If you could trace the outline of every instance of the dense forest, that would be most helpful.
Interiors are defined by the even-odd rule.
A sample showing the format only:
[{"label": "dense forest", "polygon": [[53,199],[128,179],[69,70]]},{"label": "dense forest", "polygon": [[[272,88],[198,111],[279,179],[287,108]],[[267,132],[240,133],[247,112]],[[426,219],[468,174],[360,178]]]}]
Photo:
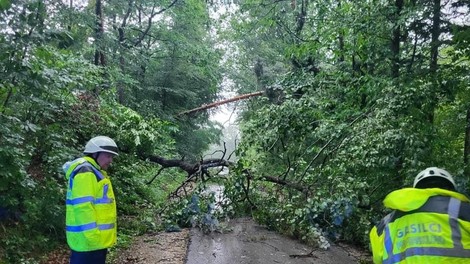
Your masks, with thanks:
[{"label": "dense forest", "polygon": [[[311,245],[327,248],[330,241],[344,241],[368,247],[368,231],[385,213],[381,202],[388,192],[409,185],[419,171],[430,166],[446,167],[455,177],[460,191],[468,195],[470,187],[470,3],[465,0],[369,0],[365,1],[265,0],[204,1],[200,0],[16,0],[0,0],[0,263],[36,263],[48,252],[65,244],[65,180],[61,165],[80,156],[87,140],[96,135],[107,135],[117,141],[120,151],[110,170],[118,202],[118,247],[126,247],[134,236],[159,230],[193,226],[212,227],[218,218],[248,215],[264,225],[297,238]],[[241,138],[231,154],[222,144],[219,150],[223,155],[215,159],[204,155],[212,144],[219,144],[222,125],[210,119],[211,110],[187,112],[224,99],[224,92],[257,95],[236,102]],[[202,194],[208,183],[222,184],[225,189],[223,211],[213,210],[214,197]],[[229,175],[218,175],[222,166],[230,169]]]}]

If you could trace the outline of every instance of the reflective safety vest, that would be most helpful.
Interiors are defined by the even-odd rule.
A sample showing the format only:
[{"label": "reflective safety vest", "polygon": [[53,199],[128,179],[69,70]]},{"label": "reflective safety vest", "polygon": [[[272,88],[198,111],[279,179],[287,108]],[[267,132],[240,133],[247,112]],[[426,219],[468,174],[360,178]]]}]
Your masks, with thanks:
[{"label": "reflective safety vest", "polygon": [[374,263],[411,263],[415,264],[442,263],[470,263],[470,204],[468,198],[461,194],[436,188],[430,189],[422,189],[406,188],[390,193],[383,202],[386,206],[395,210],[384,218],[380,223],[371,230],[370,235]]},{"label": "reflective safety vest", "polygon": [[80,252],[90,251],[112,247],[116,242],[117,231],[116,220],[116,206],[114,192],[110,181],[105,171],[100,171],[99,166],[94,160],[88,157],[84,157],[73,161],[66,169],[66,178],[68,181],[68,186],[66,198],[66,232],[67,242],[71,249]]}]

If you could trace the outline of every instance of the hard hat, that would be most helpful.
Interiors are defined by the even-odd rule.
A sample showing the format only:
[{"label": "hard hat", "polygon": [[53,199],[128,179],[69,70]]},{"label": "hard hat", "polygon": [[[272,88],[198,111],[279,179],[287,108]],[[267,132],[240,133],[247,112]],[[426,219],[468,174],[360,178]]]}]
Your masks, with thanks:
[{"label": "hard hat", "polygon": [[[449,181],[455,189],[456,185],[453,178],[451,174],[445,170],[435,167],[429,167],[422,171],[416,176],[414,180],[413,187],[415,188],[418,183],[423,180],[432,177],[438,177],[443,178]],[[435,186],[438,187],[440,186]]]},{"label": "hard hat", "polygon": [[116,143],[110,138],[106,136],[98,136],[93,138],[88,141],[85,147],[84,154],[90,154],[100,152],[105,152],[110,153],[116,155],[118,155],[118,148]]}]

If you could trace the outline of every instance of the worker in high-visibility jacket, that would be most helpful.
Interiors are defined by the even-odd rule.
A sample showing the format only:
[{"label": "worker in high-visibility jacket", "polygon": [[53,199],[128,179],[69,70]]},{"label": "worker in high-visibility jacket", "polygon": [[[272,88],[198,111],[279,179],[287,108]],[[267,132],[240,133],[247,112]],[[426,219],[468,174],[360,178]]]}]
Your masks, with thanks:
[{"label": "worker in high-visibility jacket", "polygon": [[67,163],[63,167],[68,182],[68,186],[66,198],[66,232],[67,242],[72,251],[70,259],[70,264],[104,264],[106,260],[107,249],[115,244],[117,235],[116,216],[116,206],[114,194],[111,182],[106,172],[113,159],[114,156],[118,155],[118,148],[115,142],[111,138],[104,136],[98,136],[89,140],[86,144],[83,157]]},{"label": "worker in high-visibility jacket", "polygon": [[370,240],[374,263],[411,263],[415,264],[442,263],[470,263],[470,200],[464,195],[456,192],[456,185],[451,174],[441,168],[431,167],[419,172],[414,181],[413,188],[406,188],[394,191],[387,195],[383,202],[386,207],[394,210],[384,217],[378,225],[372,228],[370,235]]}]

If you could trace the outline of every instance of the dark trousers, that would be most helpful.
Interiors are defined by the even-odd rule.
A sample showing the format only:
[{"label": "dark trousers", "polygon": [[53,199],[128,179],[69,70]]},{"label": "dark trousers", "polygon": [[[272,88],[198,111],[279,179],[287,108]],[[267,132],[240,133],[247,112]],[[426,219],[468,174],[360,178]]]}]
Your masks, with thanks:
[{"label": "dark trousers", "polygon": [[70,259],[70,264],[105,264],[106,262],[107,249],[102,249],[100,250],[91,251],[85,252],[79,252],[72,250],[71,256]]}]

